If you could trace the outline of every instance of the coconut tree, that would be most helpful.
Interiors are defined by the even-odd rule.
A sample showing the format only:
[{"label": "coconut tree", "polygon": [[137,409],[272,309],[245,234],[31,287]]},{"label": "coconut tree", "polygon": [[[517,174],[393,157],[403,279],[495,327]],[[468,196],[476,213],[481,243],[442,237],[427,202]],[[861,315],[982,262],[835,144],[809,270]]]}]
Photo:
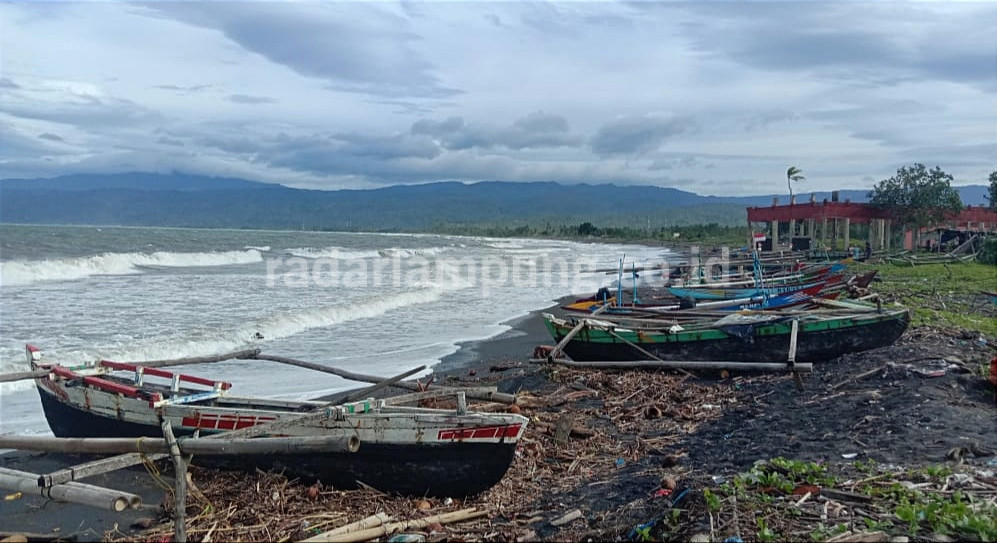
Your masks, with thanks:
[{"label": "coconut tree", "polygon": [[793,181],[797,181],[805,180],[805,178],[802,174],[802,170],[794,166],[790,166],[787,170],[786,174],[790,197],[790,201],[792,201],[793,194],[792,183]]}]

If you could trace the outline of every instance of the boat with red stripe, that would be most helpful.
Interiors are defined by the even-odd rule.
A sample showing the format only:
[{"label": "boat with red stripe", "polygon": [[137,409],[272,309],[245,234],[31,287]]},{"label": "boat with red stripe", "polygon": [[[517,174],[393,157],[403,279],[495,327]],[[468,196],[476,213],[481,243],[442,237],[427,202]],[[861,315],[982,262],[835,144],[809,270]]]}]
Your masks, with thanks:
[{"label": "boat with red stripe", "polygon": [[259,437],[303,437],[314,436],[359,438],[360,446],[355,452],[287,453],[195,457],[194,464],[240,469],[278,469],[291,476],[344,488],[355,488],[361,483],[393,494],[463,497],[489,489],[503,477],[514,458],[516,446],[524,433],[529,419],[517,414],[469,412],[460,396],[457,409],[434,409],[402,405],[404,398],[370,399],[334,405],[318,401],[296,401],[230,395],[231,383],[130,363],[102,360],[72,367],[47,360],[39,349],[28,344],[26,354],[31,370],[47,372],[35,380],[45,415],[55,437],[160,437],[162,420],[167,419],[178,436],[210,436],[234,431],[245,432],[259,427]]}]

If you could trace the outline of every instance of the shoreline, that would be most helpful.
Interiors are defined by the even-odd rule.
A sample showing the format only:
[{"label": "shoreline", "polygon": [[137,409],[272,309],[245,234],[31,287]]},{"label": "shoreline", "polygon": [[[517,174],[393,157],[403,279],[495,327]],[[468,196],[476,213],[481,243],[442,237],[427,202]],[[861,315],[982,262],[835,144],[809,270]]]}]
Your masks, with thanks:
[{"label": "shoreline", "polygon": [[[731,376],[684,381],[671,372],[612,370],[555,370],[527,361],[536,345],[553,343],[539,314],[556,310],[576,295],[561,297],[555,304],[505,321],[509,329],[489,338],[458,343],[458,349],[432,368],[436,385],[456,381],[458,386],[497,386],[501,392],[531,392],[532,401],[523,403],[524,414],[536,422],[528,428],[535,446],[522,448],[522,461],[487,499],[512,491],[530,514],[559,515],[568,507],[577,507],[590,521],[589,525],[558,528],[547,523],[534,525],[531,539],[580,540],[589,533],[617,537],[621,526],[638,524],[660,513],[662,501],[653,497],[666,475],[696,492],[715,487],[716,477],[730,479],[762,460],[783,457],[847,470],[853,459],[909,468],[946,462],[946,452],[975,443],[988,450],[997,449],[990,391],[964,371],[947,369],[941,376],[928,372],[937,368],[936,361],[958,360],[965,366],[993,353],[956,330],[911,326],[900,340],[888,347],[846,355],[817,367],[805,377],[805,390],[798,390],[788,375],[733,371]],[[159,505],[168,494],[141,465],[82,481],[142,495],[146,508],[115,513],[28,496],[0,503],[1,533],[21,531],[92,541],[141,537],[141,528],[132,525],[142,518],[159,521]],[[11,453],[0,456],[0,466],[40,473],[86,460],[81,457],[38,453]],[[572,439],[562,450],[552,447],[548,430],[562,414],[572,414],[594,437]],[[553,477],[577,461],[556,456],[571,451],[586,451],[585,468],[573,478]],[[624,395],[637,398],[638,409],[607,400]],[[688,537],[700,527],[691,516],[679,537]],[[664,417],[644,416],[646,404],[671,415]],[[989,457],[966,458],[968,466],[982,468]],[[169,463],[160,466],[165,484],[173,483]],[[392,498],[395,507],[412,510],[412,502]],[[657,444],[638,455],[641,442]],[[558,486],[583,477],[583,484]],[[526,475],[529,465],[540,475]],[[575,389],[558,397],[556,390]]]},{"label": "shoreline", "polygon": [[529,357],[538,344],[550,341],[550,336],[542,322],[540,315],[564,304],[566,300],[574,300],[577,295],[569,295],[556,300],[553,304],[541,309],[534,310],[500,323],[510,328],[490,338],[459,342],[457,351],[442,358],[438,364],[432,368],[434,373],[445,375],[455,374],[465,370],[473,370],[484,364],[509,359],[518,360]]},{"label": "shoreline", "polygon": [[[161,504],[168,494],[145,468],[140,465],[84,479],[82,482],[137,494],[144,498],[141,509],[130,509],[117,513],[88,506],[50,500],[37,495],[25,495],[0,502],[0,515],[3,519],[0,534],[19,533],[43,534],[82,541],[102,541],[105,533],[117,530],[119,536],[139,533],[132,525],[158,519]],[[486,378],[495,374],[487,369],[495,365],[521,366],[537,344],[550,343],[550,337],[542,323],[540,313],[552,310],[553,306],[535,310],[500,323],[510,328],[490,338],[460,342],[457,351],[444,357],[432,370],[441,382],[451,378],[467,380],[469,374]],[[90,460],[91,456],[19,451],[0,452],[0,467],[34,473],[46,473]],[[513,375],[501,374],[496,385],[503,391],[519,388]],[[167,463],[162,480],[168,485],[172,485],[172,469]],[[555,301],[557,307],[567,299],[574,299],[574,294]],[[2,491],[4,496],[15,495],[13,491]]]}]

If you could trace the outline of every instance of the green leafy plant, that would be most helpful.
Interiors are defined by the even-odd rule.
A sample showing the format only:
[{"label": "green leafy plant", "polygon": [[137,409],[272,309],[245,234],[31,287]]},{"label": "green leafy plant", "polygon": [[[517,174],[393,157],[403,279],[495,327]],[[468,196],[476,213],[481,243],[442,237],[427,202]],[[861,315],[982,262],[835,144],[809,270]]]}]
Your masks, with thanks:
[{"label": "green leafy plant", "polygon": [[710,512],[715,512],[719,511],[721,502],[719,497],[708,489],[704,489],[703,494],[708,508]]},{"label": "green leafy plant", "polygon": [[778,534],[772,531],[768,526],[764,518],[759,517],[755,520],[758,527],[757,538],[764,543],[769,543],[774,541],[778,538]]}]

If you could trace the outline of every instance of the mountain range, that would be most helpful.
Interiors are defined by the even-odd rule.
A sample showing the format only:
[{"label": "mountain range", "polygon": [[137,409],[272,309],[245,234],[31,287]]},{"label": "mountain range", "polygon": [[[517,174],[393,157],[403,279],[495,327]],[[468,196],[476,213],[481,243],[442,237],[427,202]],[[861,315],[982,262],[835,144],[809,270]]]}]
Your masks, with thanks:
[{"label": "mountain range", "polygon": [[[484,182],[469,184],[450,182],[394,186],[368,190],[306,190],[234,178],[218,178],[184,174],[127,173],[123,174],[75,174],[53,178],[0,180],[0,222],[28,224],[57,224],[381,231],[427,231],[453,225],[506,226],[591,223],[601,226],[638,228],[711,223],[739,226],[745,223],[747,206],[771,206],[774,196],[787,203],[787,195],[732,197],[703,196],[669,187],[540,183]],[[973,185],[956,187],[966,205],[986,205],[987,186]],[[841,201],[867,202],[866,190],[841,190],[838,195]],[[832,199],[831,192],[816,192],[816,200]],[[796,200],[808,201],[811,193],[799,193]]]}]

